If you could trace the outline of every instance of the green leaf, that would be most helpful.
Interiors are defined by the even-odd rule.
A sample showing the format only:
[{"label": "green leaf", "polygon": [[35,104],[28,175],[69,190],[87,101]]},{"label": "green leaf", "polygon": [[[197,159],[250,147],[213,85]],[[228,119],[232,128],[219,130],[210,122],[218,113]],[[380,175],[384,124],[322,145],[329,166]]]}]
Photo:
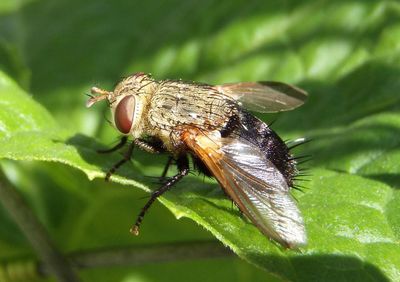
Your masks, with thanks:
[{"label": "green leaf", "polygon": [[[306,177],[304,192],[293,191],[306,221],[309,243],[299,251],[284,250],[267,239],[235,209],[215,182],[190,176],[159,200],[178,218],[190,218],[208,230],[241,257],[283,281],[380,281],[400,279],[400,198],[399,194],[400,156],[400,56],[399,33],[400,5],[394,1],[265,1],[257,3],[234,1],[217,4],[213,1],[191,2],[172,1],[167,3],[121,1],[117,4],[105,1],[40,1],[4,2],[0,8],[4,15],[0,22],[0,68],[8,75],[0,74],[0,157],[19,162],[2,162],[10,178],[21,184],[33,205],[65,249],[130,244],[131,239],[119,237],[132,213],[141,207],[132,201],[135,188],[121,192],[119,186],[96,181],[92,184],[84,180],[78,171],[84,172],[90,179],[103,178],[106,171],[121,158],[118,153],[105,156],[96,153],[96,149],[103,148],[117,135],[103,120],[105,105],[88,110],[84,108],[84,94],[93,83],[109,89],[123,75],[138,71],[152,72],[156,78],[181,78],[216,83],[237,81],[278,80],[298,84],[310,93],[309,100],[303,107],[276,117],[267,115],[260,117],[266,121],[277,119],[273,127],[285,139],[307,136],[314,140],[295,153],[312,155],[310,176]],[[160,175],[163,159],[137,152],[133,164],[125,165],[111,181],[148,191],[157,187],[145,175]],[[159,242],[156,237],[183,239],[197,233],[179,221],[172,229],[165,223],[174,221],[155,207],[145,220],[140,240]],[[6,221],[0,228],[1,248],[6,259],[16,255],[6,243],[11,242],[17,245],[23,239],[12,237],[14,231]],[[32,98],[13,81],[25,87],[31,85]],[[69,170],[54,162],[68,165],[78,170]],[[53,163],[43,166],[34,162],[39,160]],[[45,186],[42,192],[29,186]],[[101,143],[88,135],[101,137]],[[105,277],[93,275],[95,281]],[[119,220],[122,213],[125,221]]]},{"label": "green leaf", "polygon": [[[388,204],[393,205],[393,192],[390,186],[378,181],[344,173],[337,173],[330,170],[314,170],[310,190],[303,194],[297,194],[301,208],[304,212],[309,236],[309,245],[302,254],[293,251],[283,250],[270,242],[258,232],[256,228],[241,217],[238,211],[232,208],[230,202],[215,185],[205,184],[193,178],[180,185],[183,189],[174,189],[161,200],[177,217],[189,217],[208,229],[219,239],[234,250],[237,254],[266,269],[288,279],[294,280],[298,277],[308,279],[310,274],[315,275],[310,268],[306,273],[299,271],[305,265],[318,264],[321,274],[329,270],[330,276],[335,270],[335,265],[341,264],[345,260],[349,260],[352,265],[350,269],[361,273],[367,279],[369,271],[378,275],[371,263],[380,264],[381,256],[387,256],[400,250],[397,242],[399,234],[394,232],[385,212]],[[3,74],[0,92],[2,99],[2,137],[0,145],[0,157],[17,160],[32,160],[55,161],[67,164],[83,170],[89,177],[105,177],[101,169],[106,169],[119,158],[104,158],[94,151],[100,146],[94,141],[80,135],[73,135],[60,129],[45,109],[36,103]],[[373,124],[376,120],[394,125],[400,125],[400,117],[393,114],[389,117],[378,117],[358,125]],[[393,270],[400,262],[394,255],[391,262],[386,261],[381,269]],[[144,185],[134,181],[118,177],[116,181],[146,189]],[[139,178],[130,171],[128,176],[133,179]],[[340,272],[349,270],[345,267],[336,271]],[[353,134],[350,138],[358,138],[358,134]],[[348,136],[343,142],[350,142]],[[395,274],[388,271],[389,276]],[[366,132],[359,134],[365,136]],[[351,171],[352,167],[345,169]]]}]

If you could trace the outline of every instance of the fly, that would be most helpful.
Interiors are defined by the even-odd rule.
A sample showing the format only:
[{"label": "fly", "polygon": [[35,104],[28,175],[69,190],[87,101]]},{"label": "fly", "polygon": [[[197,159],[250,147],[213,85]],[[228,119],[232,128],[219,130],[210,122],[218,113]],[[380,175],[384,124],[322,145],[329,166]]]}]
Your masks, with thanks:
[{"label": "fly", "polygon": [[307,97],[307,93],[299,88],[279,82],[247,82],[212,85],[176,80],[157,81],[147,74],[137,73],[120,81],[112,92],[93,87],[90,92],[94,95],[87,101],[87,108],[102,100],[107,100],[111,109],[113,122],[116,128],[125,138],[114,148],[121,148],[128,137],[133,139],[129,149],[123,160],[114,166],[107,175],[107,179],[121,165],[131,157],[133,146],[137,146],[146,151],[153,153],[167,152],[171,156],[162,175],[164,180],[171,162],[175,161],[179,172],[169,179],[158,189],[154,191],[146,204],[142,209],[131,232],[137,235],[144,215],[155,199],[168,190],[189,173],[189,155],[192,159],[194,167],[206,175],[215,177],[226,194],[240,210],[262,233],[286,247],[293,248],[306,244],[306,234],[303,219],[297,205],[289,193],[298,172],[295,159],[282,139],[265,123],[247,111],[274,112],[291,110],[303,104]]}]

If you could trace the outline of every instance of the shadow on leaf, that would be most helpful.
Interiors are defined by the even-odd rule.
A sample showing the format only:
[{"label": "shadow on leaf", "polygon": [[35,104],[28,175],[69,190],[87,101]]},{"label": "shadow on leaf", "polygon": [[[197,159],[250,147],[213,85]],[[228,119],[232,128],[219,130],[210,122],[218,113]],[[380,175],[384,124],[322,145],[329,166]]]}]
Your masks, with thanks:
[{"label": "shadow on leaf", "polygon": [[[77,134],[65,141],[65,144],[73,146],[76,148],[82,158],[88,163],[95,166],[105,174],[118,162],[124,157],[118,152],[108,153],[106,154],[102,153],[98,153],[97,150],[102,150],[106,149],[103,144],[90,137],[86,136],[82,134]],[[127,163],[120,167],[115,174],[128,179],[134,179],[139,182],[149,182],[149,179],[137,172],[137,169],[133,168],[131,162],[127,162]],[[125,148],[121,148],[122,152],[123,152]]]},{"label": "shadow on leaf", "polygon": [[370,174],[364,175],[364,177],[379,181],[384,183],[395,189],[400,189],[400,174],[383,173],[381,174]]}]

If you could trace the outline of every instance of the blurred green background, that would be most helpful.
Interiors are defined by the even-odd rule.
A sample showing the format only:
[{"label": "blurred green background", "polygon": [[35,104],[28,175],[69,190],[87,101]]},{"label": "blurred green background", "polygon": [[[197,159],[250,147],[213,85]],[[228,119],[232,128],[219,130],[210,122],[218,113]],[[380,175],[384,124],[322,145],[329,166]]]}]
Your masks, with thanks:
[{"label": "blurred green background", "polygon": [[[105,104],[86,109],[84,105],[91,85],[109,89],[122,77],[140,71],[151,73],[156,79],[176,78],[213,83],[266,80],[277,80],[298,85],[309,92],[310,98],[305,106],[289,113],[260,116],[266,121],[276,120],[273,127],[285,140],[303,136],[310,137],[315,140],[296,151],[300,154],[312,154],[311,173],[304,192],[295,194],[305,218],[310,240],[309,246],[302,253],[291,253],[265,242],[248,249],[251,237],[240,239],[240,234],[230,235],[219,221],[212,219],[211,209],[207,205],[202,214],[197,202],[185,202],[179,207],[178,199],[190,199],[184,188],[191,180],[197,183],[193,189],[195,197],[214,198],[230,207],[216,184],[202,183],[202,178],[193,177],[166,198],[168,207],[184,217],[178,221],[162,204],[156,203],[146,217],[139,237],[132,237],[128,231],[148,194],[139,189],[97,179],[90,182],[82,171],[59,163],[19,161],[7,154],[7,130],[0,126],[3,161],[1,165],[9,180],[23,194],[62,252],[138,245],[209,240],[215,238],[203,226],[256,266],[236,257],[90,270],[80,272],[83,281],[333,281],[343,280],[364,281],[400,280],[400,198],[399,194],[400,126],[400,3],[396,1],[205,1],[2,0],[0,4],[0,69],[35,100],[50,112],[60,129],[66,132],[65,144],[87,144],[91,146],[102,146],[88,137],[94,137],[106,146],[114,145],[119,135],[107,122],[108,110]],[[4,210],[0,206],[0,260],[5,263],[36,257],[26,240]],[[155,176],[160,174],[165,157],[156,157],[137,151],[132,165],[127,165],[122,171],[134,170],[138,181],[155,186],[149,180],[139,175]],[[188,207],[199,215],[197,222],[187,219],[183,207]],[[266,243],[275,255],[268,256],[264,248]],[[281,266],[290,264],[290,271]],[[99,166],[99,172],[108,168]]]}]

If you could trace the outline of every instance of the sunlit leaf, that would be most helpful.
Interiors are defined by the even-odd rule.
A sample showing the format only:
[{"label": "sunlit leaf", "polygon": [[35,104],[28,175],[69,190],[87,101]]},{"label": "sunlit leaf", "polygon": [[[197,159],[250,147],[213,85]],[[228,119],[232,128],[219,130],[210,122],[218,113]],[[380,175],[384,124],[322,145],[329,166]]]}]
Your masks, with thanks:
[{"label": "sunlit leaf", "polygon": [[[308,245],[299,251],[284,250],[266,238],[234,208],[215,182],[191,175],[159,200],[178,218],[190,218],[210,232],[244,259],[284,281],[379,281],[400,279],[400,150],[400,31],[400,5],[394,1],[304,1],[244,3],[234,1],[217,4],[213,1],[186,2],[86,1],[26,1],[0,3],[0,67],[6,74],[0,73],[0,157],[18,162],[1,162],[11,180],[17,179],[42,217],[66,249],[72,249],[82,243],[92,247],[125,244],[129,239],[112,240],[124,231],[119,220],[120,213],[141,209],[136,202],[130,208],[129,190],[122,196],[111,196],[119,190],[110,183],[92,184],[76,175],[83,172],[91,179],[104,177],[104,173],[121,158],[118,153],[105,156],[95,152],[115,140],[116,134],[104,119],[105,105],[88,110],[84,108],[85,94],[93,84],[109,89],[122,76],[138,71],[151,72],[157,78],[180,78],[215,83],[241,81],[278,80],[299,85],[310,93],[309,99],[303,107],[277,116],[260,116],[266,121],[277,120],[272,127],[285,139],[307,136],[314,141],[296,149],[296,154],[312,154],[312,161],[305,165],[311,169],[303,192],[293,191],[304,216],[309,239]],[[137,152],[133,164],[127,164],[111,180],[134,189],[139,188],[148,192],[158,186],[148,176],[159,176],[165,157],[151,156]],[[14,230],[6,219],[0,230],[0,249],[11,257],[15,254],[4,242],[19,243],[24,239],[12,236]],[[153,226],[149,236],[180,237],[166,227]],[[32,185],[47,185],[46,193],[28,194]],[[50,205],[58,197],[65,209]],[[107,203],[114,208],[112,213],[102,208]],[[24,161],[50,161],[44,168],[37,162]],[[245,272],[238,281],[245,281],[249,272]],[[39,177],[29,169],[43,172]],[[107,192],[95,193],[99,190],[111,187]],[[133,276],[127,279],[147,279]],[[31,85],[28,91],[21,90]]]}]

